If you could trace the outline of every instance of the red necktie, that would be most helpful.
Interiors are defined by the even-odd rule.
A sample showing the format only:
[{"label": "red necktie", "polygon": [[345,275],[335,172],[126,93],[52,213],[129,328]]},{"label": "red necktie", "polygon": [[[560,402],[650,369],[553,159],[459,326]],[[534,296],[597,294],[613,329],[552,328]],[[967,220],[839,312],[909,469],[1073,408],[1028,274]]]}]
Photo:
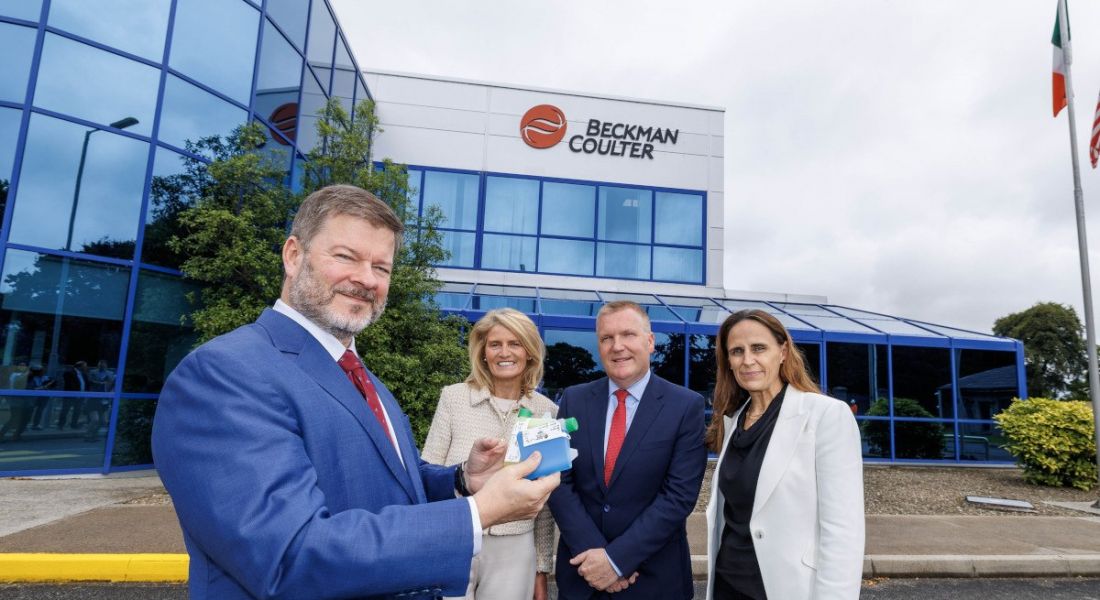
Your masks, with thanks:
[{"label": "red necktie", "polygon": [[626,402],[628,395],[628,391],[624,389],[618,389],[614,393],[618,401],[612,418],[606,451],[604,473],[605,485],[609,485],[616,461],[626,434]]},{"label": "red necktie", "polygon": [[365,368],[355,353],[348,348],[340,359],[338,363],[356,387],[366,400],[371,411],[377,419],[390,441],[396,446],[387,426],[386,418],[376,392],[370,379],[367,375]]}]

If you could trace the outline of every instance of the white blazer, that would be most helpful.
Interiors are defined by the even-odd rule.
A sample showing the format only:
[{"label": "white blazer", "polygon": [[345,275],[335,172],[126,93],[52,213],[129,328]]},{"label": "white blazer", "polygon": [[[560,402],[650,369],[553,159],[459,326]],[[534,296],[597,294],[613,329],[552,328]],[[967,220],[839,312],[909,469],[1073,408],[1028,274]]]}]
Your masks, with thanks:
[{"label": "white blazer", "polygon": [[[773,600],[846,600],[859,598],[865,538],[861,444],[856,422],[848,406],[840,401],[820,394],[803,392],[788,386],[760,471],[749,525],[767,596]],[[707,508],[708,538],[708,565],[707,600],[712,600],[715,562],[724,526],[724,499],[719,488],[717,475],[740,410],[731,417],[725,417],[725,437],[712,480],[710,501]]]}]

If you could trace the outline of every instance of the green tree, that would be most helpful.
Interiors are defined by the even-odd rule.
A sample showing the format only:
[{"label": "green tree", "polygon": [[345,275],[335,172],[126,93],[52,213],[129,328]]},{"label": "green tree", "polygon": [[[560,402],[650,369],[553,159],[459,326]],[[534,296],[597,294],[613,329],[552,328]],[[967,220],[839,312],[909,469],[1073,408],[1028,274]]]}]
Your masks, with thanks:
[{"label": "green tree", "polygon": [[[895,457],[911,459],[943,459],[943,428],[940,423],[923,421],[894,421]],[[871,447],[875,455],[890,457],[890,425],[889,421],[867,420],[862,423],[863,437]],[[894,398],[894,415],[898,417],[934,418],[934,415],[922,407],[917,401],[906,398]],[[878,398],[868,409],[865,416],[889,417],[889,401],[885,398]]]},{"label": "green tree", "polygon": [[245,126],[215,153],[206,171],[208,180],[188,172],[192,182],[184,181],[188,198],[196,199],[188,208],[166,200],[165,205],[179,211],[179,229],[169,246],[187,256],[182,268],[186,276],[202,284],[201,305],[192,315],[201,342],[252,321],[280,295],[282,279],[280,249],[293,211],[308,194],[329,184],[350,184],[371,191],[395,210],[409,226],[392,274],[386,310],[382,318],[357,337],[356,346],[367,365],[400,400],[420,444],[426,435],[442,386],[464,380],[468,367],[461,334],[468,323],[459,316],[443,316],[432,299],[440,286],[432,266],[448,257],[435,226],[441,215],[433,209],[420,219],[409,205],[406,169],[389,161],[375,169],[371,154],[372,135],[379,131],[371,102],[360,103],[350,114],[334,99],[323,108],[317,126],[320,141],[304,163],[302,190],[295,196],[285,186],[285,162],[271,158],[271,150],[262,148],[265,133],[258,126]]},{"label": "green tree", "polygon": [[1087,371],[1086,346],[1082,335],[1083,327],[1073,307],[1051,302],[1041,302],[1024,311],[1007,315],[996,320],[993,327],[993,333],[1000,336],[1016,338],[1024,342],[1028,393],[1032,397],[1064,398],[1085,389],[1085,375]]}]

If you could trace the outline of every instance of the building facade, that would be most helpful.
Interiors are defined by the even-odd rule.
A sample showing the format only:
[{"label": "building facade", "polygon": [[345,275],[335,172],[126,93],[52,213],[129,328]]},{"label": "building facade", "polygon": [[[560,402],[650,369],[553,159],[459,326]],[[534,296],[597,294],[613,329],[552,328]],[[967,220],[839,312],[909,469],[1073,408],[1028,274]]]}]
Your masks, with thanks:
[{"label": "building facade", "polygon": [[446,285],[436,299],[444,309],[475,319],[494,306],[514,306],[534,317],[550,350],[544,387],[552,395],[565,386],[601,375],[593,334],[595,311],[608,299],[635,299],[649,310],[659,342],[653,366],[660,375],[708,394],[714,379],[713,345],[718,325],[732,310],[754,306],[776,314],[789,328],[828,392],[850,403],[863,427],[866,457],[878,460],[1007,461],[991,416],[1024,391],[1021,345],[1012,340],[827,304],[826,298],[733,291],[724,279],[723,111],[716,108],[361,70],[326,0],[136,0],[104,4],[70,0],[0,1],[0,207],[0,337],[0,475],[107,472],[150,467],[148,431],[162,382],[196,340],[186,323],[191,287],[182,279],[180,251],[166,242],[180,203],[166,190],[205,154],[201,140],[255,120],[267,129],[273,156],[285,157],[290,185],[294,185],[304,153],[315,146],[317,112],[330,96],[350,104],[373,97],[383,130],[375,138],[375,156],[408,165],[412,201],[418,211],[437,210],[449,258],[438,270]]}]

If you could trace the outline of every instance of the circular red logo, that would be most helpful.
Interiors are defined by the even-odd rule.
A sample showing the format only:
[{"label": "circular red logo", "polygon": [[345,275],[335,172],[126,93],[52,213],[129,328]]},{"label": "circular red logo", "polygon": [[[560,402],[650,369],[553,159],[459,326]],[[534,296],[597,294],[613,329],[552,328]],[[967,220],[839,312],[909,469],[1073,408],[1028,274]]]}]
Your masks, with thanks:
[{"label": "circular red logo", "polygon": [[527,111],[520,120],[520,130],[521,136],[525,143],[533,148],[542,149],[550,148],[560,142],[566,133],[567,121],[561,110],[552,105],[545,104],[535,106]]},{"label": "circular red logo", "polygon": [[[279,132],[286,136],[290,141],[295,141],[296,137],[296,133],[298,109],[298,103],[286,103],[276,108],[269,117],[269,120]],[[275,135],[270,136],[275,139],[280,145],[290,145],[283,137]]]}]

